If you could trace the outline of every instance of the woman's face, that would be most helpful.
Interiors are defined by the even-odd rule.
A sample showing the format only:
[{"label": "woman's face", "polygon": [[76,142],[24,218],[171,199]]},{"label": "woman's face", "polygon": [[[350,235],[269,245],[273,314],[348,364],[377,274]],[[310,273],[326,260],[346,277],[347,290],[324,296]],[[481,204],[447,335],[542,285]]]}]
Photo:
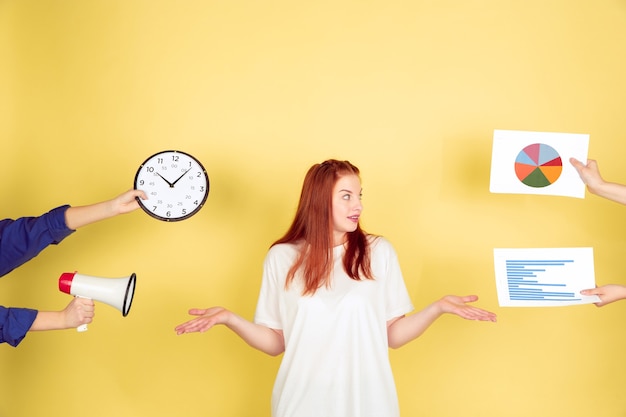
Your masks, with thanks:
[{"label": "woman's face", "polygon": [[346,233],[355,231],[358,225],[360,215],[363,208],[361,202],[361,194],[362,190],[360,181],[357,175],[351,174],[340,177],[333,188],[332,203],[332,213],[334,241],[335,246],[342,244],[346,241]]}]

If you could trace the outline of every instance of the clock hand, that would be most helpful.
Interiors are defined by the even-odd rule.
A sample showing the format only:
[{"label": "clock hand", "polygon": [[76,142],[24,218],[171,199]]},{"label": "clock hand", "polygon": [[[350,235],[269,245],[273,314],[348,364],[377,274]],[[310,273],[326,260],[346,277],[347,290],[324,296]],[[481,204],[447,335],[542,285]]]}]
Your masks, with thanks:
[{"label": "clock hand", "polygon": [[185,171],[181,176],[172,183],[170,185],[171,187],[175,187],[174,186],[188,171],[192,169],[191,167]]},{"label": "clock hand", "polygon": [[171,189],[172,187],[173,189],[174,185],[175,184],[171,183],[160,174],[157,171],[157,175],[163,179],[170,187]]}]

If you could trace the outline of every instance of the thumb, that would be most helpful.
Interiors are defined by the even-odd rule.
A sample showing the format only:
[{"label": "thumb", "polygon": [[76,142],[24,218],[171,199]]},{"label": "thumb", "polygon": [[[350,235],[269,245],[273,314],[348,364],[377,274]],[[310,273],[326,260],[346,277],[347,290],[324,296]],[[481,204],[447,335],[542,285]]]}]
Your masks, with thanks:
[{"label": "thumb", "polygon": [[474,302],[478,300],[478,296],[476,295],[469,295],[461,297],[461,299],[464,303],[473,302]]},{"label": "thumb", "polygon": [[207,309],[203,309],[193,308],[188,311],[188,312],[190,315],[201,316],[207,313]]},{"label": "thumb", "polygon": [[76,297],[76,303],[85,306],[94,306],[95,304],[93,300],[93,299],[90,298]]},{"label": "thumb", "polygon": [[581,168],[583,165],[583,163],[582,162],[578,160],[571,156],[569,160],[572,165],[577,168]]}]

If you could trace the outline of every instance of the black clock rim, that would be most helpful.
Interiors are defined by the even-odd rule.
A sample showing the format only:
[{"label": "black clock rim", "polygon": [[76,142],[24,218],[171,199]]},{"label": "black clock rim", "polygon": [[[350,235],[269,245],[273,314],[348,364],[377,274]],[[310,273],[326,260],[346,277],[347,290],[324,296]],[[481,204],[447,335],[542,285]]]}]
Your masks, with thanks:
[{"label": "black clock rim", "polygon": [[172,218],[164,217],[158,215],[154,213],[144,205],[143,200],[138,197],[135,198],[142,210],[155,219],[167,222],[178,222],[189,218],[198,213],[205,203],[208,197],[210,190],[210,181],[206,170],[201,162],[197,158],[190,154],[183,151],[170,149],[171,150],[165,150],[154,153],[143,161],[137,171],[133,183],[133,188],[137,191],[137,179],[142,169],[147,162],[158,155],[166,153],[177,153],[185,155],[195,161],[201,168],[206,180],[207,186],[206,192],[200,204],[192,211],[185,216]]}]

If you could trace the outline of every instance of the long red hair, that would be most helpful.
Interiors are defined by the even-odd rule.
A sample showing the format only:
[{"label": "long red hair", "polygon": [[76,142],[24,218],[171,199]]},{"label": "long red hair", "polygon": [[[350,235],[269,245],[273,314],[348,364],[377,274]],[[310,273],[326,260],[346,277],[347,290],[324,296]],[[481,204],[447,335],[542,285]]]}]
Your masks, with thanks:
[{"label": "long red hair", "polygon": [[[359,169],[348,161],[340,161],[331,159],[319,164],[313,165],[308,171],[304,180],[300,198],[293,222],[283,237],[274,242],[272,246],[283,243],[299,244],[299,253],[287,276],[286,287],[294,280],[296,272],[300,270],[304,283],[303,295],[312,295],[323,285],[329,286],[333,265],[333,231],[332,208],[332,191],[339,178],[345,175],[360,175]],[[370,263],[370,249],[367,235],[358,224],[356,230],[347,234],[346,250],[343,260],[344,269],[350,278],[355,280],[368,279],[373,279]]]}]

